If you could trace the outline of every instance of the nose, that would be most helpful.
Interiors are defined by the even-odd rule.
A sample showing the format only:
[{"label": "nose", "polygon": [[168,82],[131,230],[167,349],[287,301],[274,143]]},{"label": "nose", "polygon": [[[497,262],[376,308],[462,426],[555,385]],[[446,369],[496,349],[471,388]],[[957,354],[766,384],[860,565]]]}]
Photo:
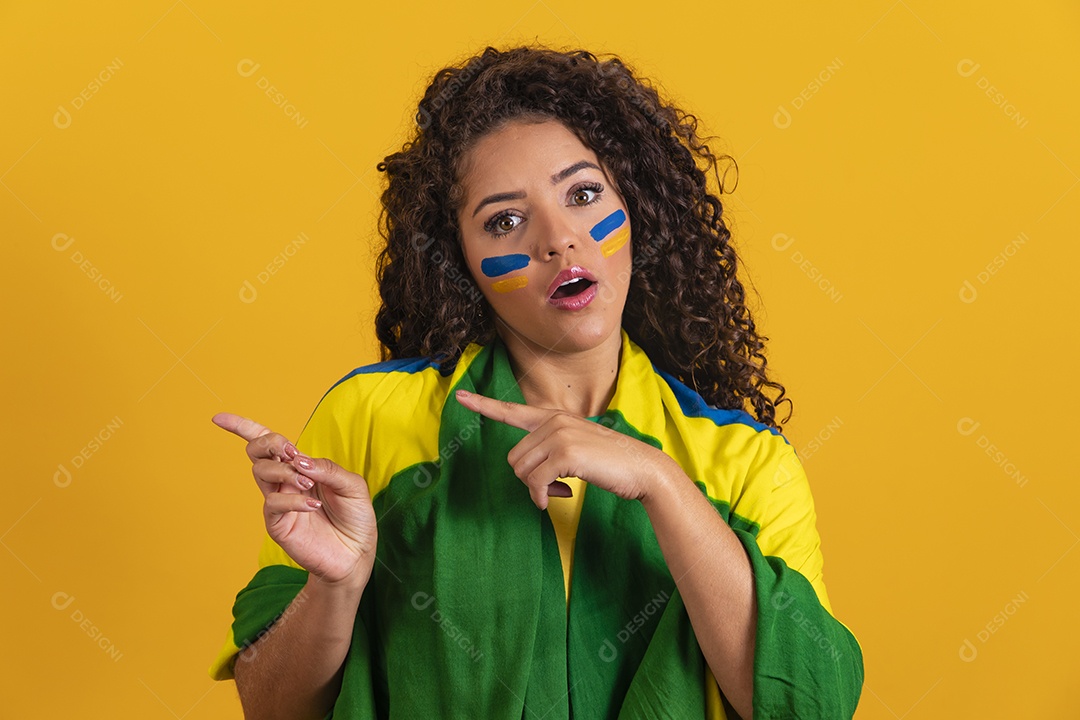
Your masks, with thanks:
[{"label": "nose", "polygon": [[540,258],[546,260],[557,255],[562,256],[571,248],[579,250],[582,242],[580,234],[581,229],[569,214],[556,209],[546,213],[542,220],[542,225],[540,229],[538,254]]}]

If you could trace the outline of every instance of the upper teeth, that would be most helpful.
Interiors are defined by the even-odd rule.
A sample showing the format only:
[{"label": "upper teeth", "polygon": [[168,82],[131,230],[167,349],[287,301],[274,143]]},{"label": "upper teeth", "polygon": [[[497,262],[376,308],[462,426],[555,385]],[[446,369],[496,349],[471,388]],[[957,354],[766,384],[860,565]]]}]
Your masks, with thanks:
[{"label": "upper teeth", "polygon": [[585,278],[573,278],[559,285],[562,287],[574,282],[576,282],[580,280]]}]

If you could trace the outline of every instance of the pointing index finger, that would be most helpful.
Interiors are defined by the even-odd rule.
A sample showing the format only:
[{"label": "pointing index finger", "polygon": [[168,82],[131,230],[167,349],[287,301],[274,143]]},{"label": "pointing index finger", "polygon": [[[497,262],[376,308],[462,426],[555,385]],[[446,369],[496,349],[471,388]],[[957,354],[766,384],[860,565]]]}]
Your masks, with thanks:
[{"label": "pointing index finger", "polygon": [[552,411],[547,409],[535,407],[509,401],[498,400],[463,390],[458,390],[456,396],[459,402],[473,410],[491,419],[531,432],[543,424]]},{"label": "pointing index finger", "polygon": [[272,431],[255,421],[232,413],[222,412],[213,416],[212,421],[220,427],[241,437],[249,442]]}]

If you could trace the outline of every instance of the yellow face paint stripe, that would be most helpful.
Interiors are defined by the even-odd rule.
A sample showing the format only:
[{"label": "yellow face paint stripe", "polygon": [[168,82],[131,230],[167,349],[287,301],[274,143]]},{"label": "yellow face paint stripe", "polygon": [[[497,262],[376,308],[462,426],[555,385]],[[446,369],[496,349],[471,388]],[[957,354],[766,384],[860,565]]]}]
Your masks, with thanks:
[{"label": "yellow face paint stripe", "polygon": [[492,288],[497,292],[503,293],[518,289],[526,286],[529,279],[525,276],[518,276],[512,278],[496,281],[492,283]]},{"label": "yellow face paint stripe", "polygon": [[604,257],[608,257],[616,252],[626,244],[630,236],[629,228],[625,228],[618,232],[611,237],[602,242],[601,246],[601,250]]}]

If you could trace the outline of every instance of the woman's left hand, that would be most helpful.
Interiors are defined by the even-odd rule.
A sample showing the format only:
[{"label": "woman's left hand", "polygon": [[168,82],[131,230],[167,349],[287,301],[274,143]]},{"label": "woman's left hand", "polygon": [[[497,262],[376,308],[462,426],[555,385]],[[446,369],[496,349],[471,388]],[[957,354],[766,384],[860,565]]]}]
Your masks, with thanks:
[{"label": "woman's left hand", "polygon": [[570,487],[557,479],[577,477],[626,499],[644,499],[675,461],[659,449],[599,424],[563,411],[498,400],[459,389],[456,396],[461,405],[492,419],[530,432],[510,451],[507,458],[517,477],[527,485],[534,503],[542,510],[547,508],[549,494],[559,497],[571,496]]}]

